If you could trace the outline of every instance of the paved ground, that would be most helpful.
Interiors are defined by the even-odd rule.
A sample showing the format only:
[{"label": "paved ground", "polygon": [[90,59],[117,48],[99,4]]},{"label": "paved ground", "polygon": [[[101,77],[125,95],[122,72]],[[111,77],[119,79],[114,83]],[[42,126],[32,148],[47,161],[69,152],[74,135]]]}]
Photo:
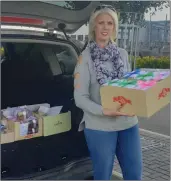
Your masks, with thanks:
[{"label": "paved ground", "polygon": [[[141,135],[142,148],[143,152],[143,180],[170,180],[170,138],[168,137],[161,136],[154,134],[148,133],[144,131],[140,131]],[[117,160],[116,158],[114,169],[114,173],[115,171],[116,175],[121,175],[121,170]],[[117,180],[117,176],[113,177],[113,180]]]},{"label": "paved ground", "polygon": [[143,118],[139,118],[139,122],[140,128],[141,128],[153,131],[153,132],[157,132],[161,134],[170,135],[170,104],[169,104],[154,115],[148,119]]}]

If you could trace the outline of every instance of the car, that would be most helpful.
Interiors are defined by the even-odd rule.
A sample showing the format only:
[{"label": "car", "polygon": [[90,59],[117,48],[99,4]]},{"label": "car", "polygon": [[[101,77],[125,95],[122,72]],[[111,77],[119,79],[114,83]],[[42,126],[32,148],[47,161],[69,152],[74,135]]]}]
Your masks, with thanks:
[{"label": "car", "polygon": [[2,1],[1,4],[1,83],[2,90],[1,97],[1,109],[5,109],[8,107],[15,107],[25,105],[48,103],[52,106],[63,106],[62,112],[71,111],[72,127],[70,131],[50,136],[44,136],[5,144],[1,144],[1,178],[4,180],[54,180],[86,180],[93,179],[92,165],[83,132],[78,132],[78,127],[84,113],[75,104],[73,94],[73,73],[78,57],[81,53],[81,49],[78,45],[68,38],[67,34],[73,33],[85,23],[88,21],[91,11],[100,3],[96,1],[79,2],[79,7],[76,0],[74,5],[69,1]]}]

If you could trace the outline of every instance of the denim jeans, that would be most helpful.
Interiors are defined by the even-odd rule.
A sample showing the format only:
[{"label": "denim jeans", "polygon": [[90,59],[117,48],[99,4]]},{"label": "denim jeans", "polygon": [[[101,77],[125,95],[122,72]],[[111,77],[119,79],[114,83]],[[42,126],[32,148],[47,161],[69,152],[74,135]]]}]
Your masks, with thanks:
[{"label": "denim jeans", "polygon": [[84,132],[85,136],[90,153],[91,158],[93,163],[94,176],[94,180],[109,180],[111,179],[114,161],[115,153],[116,155],[118,160],[121,168],[124,180],[141,180],[142,178],[142,153],[140,139],[139,129],[138,124],[128,129],[120,131],[111,131],[113,132],[102,131],[87,129],[85,127]]}]

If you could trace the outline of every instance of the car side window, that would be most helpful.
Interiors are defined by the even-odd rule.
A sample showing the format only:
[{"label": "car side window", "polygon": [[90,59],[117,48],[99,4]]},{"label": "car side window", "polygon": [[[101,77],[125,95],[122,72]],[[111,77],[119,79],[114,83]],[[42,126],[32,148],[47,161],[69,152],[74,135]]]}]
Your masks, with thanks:
[{"label": "car side window", "polygon": [[[48,80],[52,80],[54,76],[61,75],[59,74],[69,75],[73,75],[73,74],[77,60],[76,56],[70,47],[65,45],[52,45],[48,44],[30,43],[6,43],[1,46],[1,62],[2,64],[4,77],[9,80],[13,80],[13,82],[28,82]],[[4,58],[2,60],[2,57],[6,57]],[[6,72],[10,72],[10,74],[8,73]]]},{"label": "car side window", "polygon": [[4,77],[8,78],[9,80],[13,80],[13,82],[30,82],[42,80],[52,79],[53,75],[49,65],[44,58],[41,52],[41,48],[40,48],[39,44],[31,43],[6,43],[7,52],[7,56],[6,61],[4,61],[2,65],[3,69]]},{"label": "car side window", "polygon": [[59,62],[61,69],[63,73],[64,74],[69,75],[73,74],[77,60],[77,59],[74,54],[70,48],[71,47],[63,46],[60,45],[60,47],[55,47],[55,53]]}]

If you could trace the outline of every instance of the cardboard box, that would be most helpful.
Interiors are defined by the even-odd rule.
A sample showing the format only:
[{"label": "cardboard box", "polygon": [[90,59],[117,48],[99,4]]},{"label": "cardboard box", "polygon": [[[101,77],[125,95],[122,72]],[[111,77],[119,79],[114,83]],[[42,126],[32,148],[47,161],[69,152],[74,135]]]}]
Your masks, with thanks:
[{"label": "cardboard box", "polygon": [[14,142],[14,131],[8,130],[7,133],[1,133],[1,144],[9,143]]},{"label": "cardboard box", "polygon": [[134,114],[141,117],[145,117],[147,118],[151,116],[157,112],[162,108],[168,104],[170,103],[170,76],[163,80],[162,80],[152,87],[146,90],[142,90],[130,89],[122,87],[106,86],[102,86],[100,90],[102,107],[107,108],[116,108],[117,105],[122,103],[124,105],[120,112],[122,112]]},{"label": "cardboard box", "polygon": [[25,126],[27,130],[26,124],[27,126],[27,123],[20,124],[19,122],[10,121],[12,126],[14,130],[14,140],[17,141],[22,140],[29,139],[42,136],[43,134],[43,122],[41,118],[37,117],[38,121],[38,132],[34,134],[28,134],[26,135],[22,133],[27,131],[23,129],[25,129]]},{"label": "cardboard box", "polygon": [[8,125],[7,127],[7,131],[8,132],[4,133],[1,132],[1,144],[9,143],[14,142],[14,132],[13,127],[10,122],[9,122],[6,120],[1,120],[1,122],[4,121],[6,121]]},{"label": "cardboard box", "polygon": [[71,113],[70,111],[66,113],[62,113],[54,116],[43,116],[43,134],[44,136],[48,136],[61,133],[63,132],[67,132],[67,131],[71,130]]}]

